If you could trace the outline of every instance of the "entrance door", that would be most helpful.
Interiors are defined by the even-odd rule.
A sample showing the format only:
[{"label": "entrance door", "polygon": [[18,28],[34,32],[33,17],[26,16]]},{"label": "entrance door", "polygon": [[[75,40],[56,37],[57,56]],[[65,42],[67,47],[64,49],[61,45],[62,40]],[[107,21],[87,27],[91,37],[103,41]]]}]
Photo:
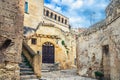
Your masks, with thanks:
[{"label": "entrance door", "polygon": [[48,42],[47,42],[43,44],[42,47],[42,63],[54,63],[54,45],[52,43]]}]

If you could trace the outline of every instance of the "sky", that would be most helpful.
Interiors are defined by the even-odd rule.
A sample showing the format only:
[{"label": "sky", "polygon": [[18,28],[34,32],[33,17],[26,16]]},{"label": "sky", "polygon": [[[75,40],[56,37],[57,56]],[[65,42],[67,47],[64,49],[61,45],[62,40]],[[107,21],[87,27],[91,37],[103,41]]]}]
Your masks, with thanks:
[{"label": "sky", "polygon": [[105,19],[105,9],[110,2],[110,0],[44,0],[45,3],[43,4],[46,6],[59,13],[60,13],[69,18],[69,22],[73,29],[74,28],[87,28],[93,24],[102,20]]}]

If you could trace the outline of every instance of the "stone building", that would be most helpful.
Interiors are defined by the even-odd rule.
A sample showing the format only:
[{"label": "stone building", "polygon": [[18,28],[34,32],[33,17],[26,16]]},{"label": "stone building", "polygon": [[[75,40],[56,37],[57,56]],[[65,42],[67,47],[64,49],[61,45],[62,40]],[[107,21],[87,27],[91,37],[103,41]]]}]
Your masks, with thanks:
[{"label": "stone building", "polygon": [[21,61],[21,55],[22,47],[23,31],[23,25],[24,13],[23,9],[24,11],[24,4],[23,6],[24,0],[0,0],[0,80],[19,80],[20,78],[20,74],[19,76],[20,72],[19,64]]},{"label": "stone building", "polygon": [[120,0],[112,0],[111,2],[106,9],[106,19],[99,22],[93,25],[87,30],[80,34],[77,40],[77,59],[78,63],[77,66],[78,70],[78,74],[82,76],[94,77],[94,73],[95,71],[99,71],[103,73],[104,73],[105,79],[106,80],[119,80],[120,78],[120,66],[119,68],[120,60]]},{"label": "stone building", "polygon": [[69,19],[63,15],[57,12],[52,10],[49,8],[44,6],[44,0],[26,0],[25,3],[24,23],[24,35],[26,43],[28,44],[33,51],[37,54],[39,53],[42,54],[42,63],[59,63],[61,69],[65,69],[75,67],[74,64],[76,56],[76,43],[75,36],[72,32],[71,34],[71,30],[69,26]]}]

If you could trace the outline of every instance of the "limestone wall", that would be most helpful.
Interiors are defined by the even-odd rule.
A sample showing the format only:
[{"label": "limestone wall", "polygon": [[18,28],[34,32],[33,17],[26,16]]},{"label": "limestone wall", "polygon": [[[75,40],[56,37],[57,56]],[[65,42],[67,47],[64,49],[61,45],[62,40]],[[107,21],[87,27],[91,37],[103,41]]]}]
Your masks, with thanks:
[{"label": "limestone wall", "polygon": [[[28,1],[28,13],[25,13],[24,22],[24,26],[28,28],[30,28],[25,31],[26,32],[25,36],[27,37],[26,39],[28,40],[28,45],[37,53],[39,51],[41,51],[42,54],[42,45],[46,42],[52,42],[50,43],[54,44],[55,48],[55,62],[57,62],[61,63],[63,69],[64,67],[64,69],[70,67],[74,64],[74,60],[76,56],[75,57],[76,53],[76,46],[75,35],[71,33],[70,34],[69,23],[69,19],[66,17],[46,7],[44,7],[44,0],[26,0],[27,3]],[[36,38],[37,40],[37,44],[35,45],[31,44],[31,40],[32,38]],[[47,17],[46,13],[48,9],[49,10],[49,14]],[[66,45],[62,45],[61,42],[64,41]],[[55,19],[55,14],[57,15],[56,20]],[[59,15],[60,17],[60,22],[58,19]],[[52,15],[51,17],[51,13],[55,13]],[[28,39],[28,36],[29,37],[31,38]],[[69,66],[67,65],[65,64],[69,64]],[[69,67],[66,67],[67,66]]]},{"label": "limestone wall", "polygon": [[[54,11],[49,8],[44,6],[44,10],[43,21],[46,23],[54,24],[55,26],[65,31],[69,32],[69,18],[66,17],[61,14]],[[47,11],[48,11],[48,12],[47,13]]]},{"label": "limestone wall", "polygon": [[18,64],[20,63],[21,59],[22,40],[23,36],[22,37],[23,31],[23,20],[24,0],[0,0],[0,80],[19,80],[20,78],[19,72],[19,68]]},{"label": "limestone wall", "polygon": [[33,28],[37,28],[37,27],[42,20],[43,22],[43,8],[44,0],[26,0],[27,3],[28,1],[28,13],[24,13],[24,26],[30,27]]},{"label": "limestone wall", "polygon": [[[27,38],[28,43],[31,48],[37,53],[37,51],[40,51],[42,54],[42,46],[45,42],[49,42],[53,44],[55,48],[55,55],[54,53],[55,57],[55,63],[59,63],[61,64],[61,68],[63,69],[70,68],[73,64],[74,66],[74,61],[76,57],[76,45],[75,36],[73,34],[69,33],[67,33],[56,27],[50,26],[51,25],[47,26],[43,25],[45,26],[41,26],[36,32],[36,33],[30,36],[26,36]],[[37,39],[37,43],[34,45],[35,44],[31,44],[31,40],[32,38],[36,38]],[[65,45],[62,45],[62,41],[66,42],[65,43]]]},{"label": "limestone wall", "polygon": [[[107,17],[104,24],[102,23],[99,24],[101,25],[94,25],[94,27],[92,27],[85,31],[81,34],[80,34],[78,39],[77,42],[77,57],[78,65],[77,63],[78,70],[78,74],[84,76],[95,77],[94,73],[95,71],[99,71],[103,73],[104,73],[105,79],[108,80],[119,80],[120,78],[120,67],[119,69],[120,60],[119,56],[120,52],[120,18],[119,14],[117,14],[116,17],[111,17],[113,18],[109,20],[109,17]],[[114,9],[116,9],[115,7]],[[110,14],[109,16],[111,16]]]}]

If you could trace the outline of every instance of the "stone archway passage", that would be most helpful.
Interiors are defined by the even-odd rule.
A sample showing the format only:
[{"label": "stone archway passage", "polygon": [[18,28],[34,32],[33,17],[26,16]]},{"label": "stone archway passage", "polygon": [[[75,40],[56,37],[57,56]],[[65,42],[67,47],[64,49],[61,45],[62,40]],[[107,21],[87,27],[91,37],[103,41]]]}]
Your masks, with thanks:
[{"label": "stone archway passage", "polygon": [[54,63],[54,49],[55,51],[54,46],[53,44],[49,42],[45,42],[42,46],[42,63]]}]

